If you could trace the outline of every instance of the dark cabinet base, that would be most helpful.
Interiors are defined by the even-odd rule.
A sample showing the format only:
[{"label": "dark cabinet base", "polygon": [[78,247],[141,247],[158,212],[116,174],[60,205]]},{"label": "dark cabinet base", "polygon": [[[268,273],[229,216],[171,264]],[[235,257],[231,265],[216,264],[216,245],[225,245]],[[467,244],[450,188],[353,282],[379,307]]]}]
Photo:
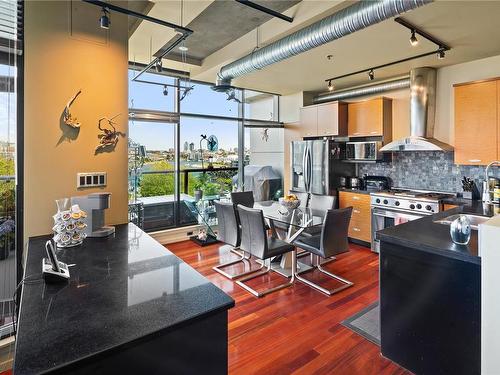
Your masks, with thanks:
[{"label": "dark cabinet base", "polygon": [[381,345],[382,355],[416,374],[465,374],[469,375],[480,374],[480,300],[481,282],[480,265],[466,262],[413,249],[382,242],[380,256],[380,298],[381,320]]},{"label": "dark cabinet base", "polygon": [[151,336],[105,352],[57,370],[53,373],[86,375],[91,374],[146,374],[150,375],[171,374],[181,375],[196,374],[209,374],[218,375],[228,373],[228,354],[227,311],[221,311],[210,316],[195,320],[164,333],[159,332]]}]

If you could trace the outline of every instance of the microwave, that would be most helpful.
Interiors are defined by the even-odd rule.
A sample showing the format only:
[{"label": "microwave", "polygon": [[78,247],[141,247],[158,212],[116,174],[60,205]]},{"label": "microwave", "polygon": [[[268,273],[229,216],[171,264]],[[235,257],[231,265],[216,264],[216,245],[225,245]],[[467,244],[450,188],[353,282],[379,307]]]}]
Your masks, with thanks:
[{"label": "microwave", "polygon": [[383,159],[383,155],[380,149],[383,144],[381,141],[364,141],[360,142],[346,142],[345,159],[353,161],[377,161]]}]

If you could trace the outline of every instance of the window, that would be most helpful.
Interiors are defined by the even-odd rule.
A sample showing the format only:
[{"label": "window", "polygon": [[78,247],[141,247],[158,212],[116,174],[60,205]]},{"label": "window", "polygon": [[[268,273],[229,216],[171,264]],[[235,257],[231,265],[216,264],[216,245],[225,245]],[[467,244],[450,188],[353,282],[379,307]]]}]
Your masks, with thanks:
[{"label": "window", "polygon": [[[212,200],[233,190],[241,163],[239,159],[238,146],[244,141],[239,139],[239,129],[246,122],[253,130],[246,132],[247,139],[246,150],[243,162],[247,164],[252,158],[266,164],[271,163],[265,153],[270,151],[279,164],[283,154],[275,153],[271,146],[259,149],[259,154],[248,152],[250,142],[257,143],[261,138],[260,132],[269,127],[276,126],[278,115],[278,96],[245,89],[245,104],[241,100],[244,90],[236,89],[224,93],[212,91],[210,83],[186,82],[160,74],[146,73],[139,78],[145,82],[131,81],[135,72],[129,71],[129,96],[132,105],[129,132],[129,180],[130,206],[137,210],[137,204],[142,205],[143,228],[147,230],[157,230],[186,225],[198,224],[200,219],[199,203],[208,204]],[[181,85],[181,99],[176,112],[177,87],[169,87]],[[184,84],[194,87],[187,95],[182,96]],[[244,110],[248,115],[248,119],[241,118]],[[280,141],[273,133],[272,141]],[[176,170],[176,155],[180,167]],[[199,202],[201,195],[207,199]],[[177,141],[175,135],[177,130],[179,136]],[[168,92],[164,95],[165,86]]]},{"label": "window", "polygon": [[228,100],[228,96],[226,93],[213,91],[210,84],[190,82],[194,89],[183,99],[180,109],[181,113],[189,113],[207,115],[231,117],[237,118],[239,115],[238,102],[239,90],[233,91],[235,99]]}]

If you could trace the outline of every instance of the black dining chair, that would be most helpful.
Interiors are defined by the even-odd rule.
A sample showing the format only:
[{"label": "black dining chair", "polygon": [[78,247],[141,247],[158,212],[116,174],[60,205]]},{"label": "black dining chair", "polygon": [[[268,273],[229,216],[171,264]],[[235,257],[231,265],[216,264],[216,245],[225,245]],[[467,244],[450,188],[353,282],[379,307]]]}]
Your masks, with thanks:
[{"label": "black dining chair", "polygon": [[[236,211],[232,203],[226,203],[218,201],[214,201],[218,223],[218,227],[217,240],[230,246],[230,250],[238,250],[241,242],[241,233],[240,226],[237,219]],[[213,270],[230,279],[232,279],[253,273],[263,268],[263,265],[259,268],[235,274],[226,273],[223,269],[241,262],[244,264],[247,263],[250,258],[250,254],[243,251],[238,251],[237,253],[240,257],[238,259],[220,264],[214,267]]]},{"label": "black dining chair", "polygon": [[[291,286],[294,281],[294,277],[296,273],[295,267],[296,263],[295,254],[295,246],[277,238],[268,236],[262,210],[249,208],[242,205],[237,206],[241,224],[241,242],[240,249],[263,261],[267,266],[265,270],[240,279],[236,281],[237,284],[257,297],[261,297],[278,290]],[[287,282],[263,291],[258,291],[245,284],[245,282],[268,273],[271,271],[271,265],[270,258],[287,253],[292,251],[292,275]]]},{"label": "black dining chair", "polygon": [[329,290],[305,278],[298,274],[295,275],[298,280],[328,295],[331,295],[354,285],[353,283],[322,268],[320,258],[328,258],[349,251],[348,236],[348,229],[352,212],[352,207],[348,207],[341,209],[336,209],[328,210],[325,217],[321,234],[313,236],[300,236],[294,241],[294,245],[312,254],[314,259],[313,262],[313,269],[317,269],[324,274],[343,283],[343,285],[332,290]]},{"label": "black dining chair", "polygon": [[[330,210],[336,208],[337,197],[335,196],[325,195],[311,194],[309,200],[308,206],[311,210],[319,212],[320,211],[325,211]],[[314,227],[308,228],[303,231],[302,235],[307,236],[312,236],[321,234],[322,226],[316,226]]]},{"label": "black dining chair", "polygon": [[240,204],[246,207],[253,208],[255,202],[254,198],[253,193],[252,191],[243,191],[241,192],[232,192],[231,195],[231,199],[236,208],[238,204]]}]

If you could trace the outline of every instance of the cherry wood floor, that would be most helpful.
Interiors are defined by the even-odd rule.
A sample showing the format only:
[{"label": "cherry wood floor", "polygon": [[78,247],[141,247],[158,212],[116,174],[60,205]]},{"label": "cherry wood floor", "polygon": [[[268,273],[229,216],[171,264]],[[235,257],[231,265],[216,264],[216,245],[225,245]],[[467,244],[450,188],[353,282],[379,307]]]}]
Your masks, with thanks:
[{"label": "cherry wood floor", "polygon": [[[333,296],[328,297],[299,282],[293,286],[258,299],[221,275],[212,270],[213,266],[237,257],[218,244],[202,248],[189,241],[166,245],[166,247],[192,266],[236,300],[236,306],[229,311],[229,374],[337,374],[341,375],[372,374],[410,374],[380,355],[379,347],[339,324],[346,318],[378,300],[378,256],[365,247],[352,244],[349,252],[338,256],[336,260],[326,265],[328,270],[355,283],[355,285]],[[283,282],[285,278],[273,273],[251,282],[252,287],[265,288]],[[317,271],[306,276],[328,287],[335,285]]]}]

